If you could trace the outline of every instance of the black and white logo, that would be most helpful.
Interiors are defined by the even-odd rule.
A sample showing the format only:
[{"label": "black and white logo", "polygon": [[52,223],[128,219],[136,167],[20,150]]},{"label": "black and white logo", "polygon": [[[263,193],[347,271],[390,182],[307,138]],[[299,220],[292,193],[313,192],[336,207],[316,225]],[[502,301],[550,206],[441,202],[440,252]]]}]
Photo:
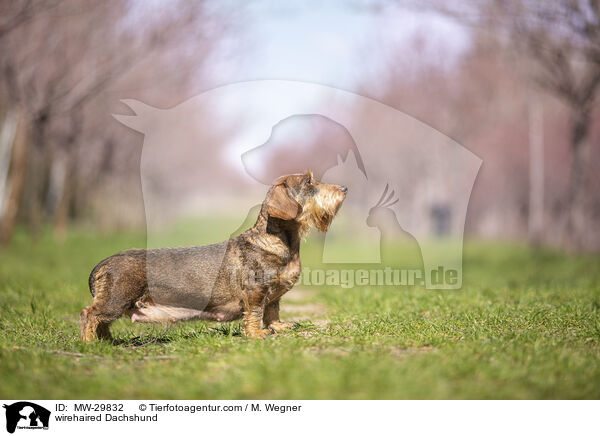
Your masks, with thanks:
[{"label": "black and white logo", "polygon": [[48,429],[50,416],[51,412],[43,407],[31,402],[22,401],[7,405],[2,405],[6,410],[6,430],[10,433],[14,433],[16,429]]}]

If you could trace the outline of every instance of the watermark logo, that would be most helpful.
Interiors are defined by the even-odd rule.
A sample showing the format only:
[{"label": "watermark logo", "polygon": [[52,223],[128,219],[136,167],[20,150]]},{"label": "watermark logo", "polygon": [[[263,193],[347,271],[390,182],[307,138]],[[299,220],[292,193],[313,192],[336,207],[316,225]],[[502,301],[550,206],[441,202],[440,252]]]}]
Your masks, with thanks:
[{"label": "watermark logo", "polygon": [[49,427],[49,421],[51,412],[45,408],[32,402],[21,401],[8,405],[4,405],[6,418],[6,429],[10,434],[14,433],[16,429],[25,429],[29,430],[42,429],[47,430]]},{"label": "watermark logo", "polygon": [[[369,98],[332,87],[298,81],[261,80],[231,84],[210,90],[170,109],[157,109],[134,100],[123,100],[136,115],[114,115],[117,120],[145,135],[141,163],[141,172],[149,247],[165,246],[160,229],[167,213],[175,208],[165,200],[188,198],[189,209],[205,217],[214,216],[218,207],[239,220],[228,229],[211,225],[210,242],[220,242],[252,226],[270,183],[283,174],[298,173],[310,168],[318,180],[349,187],[344,204],[326,234],[312,236],[309,242],[311,253],[310,276],[303,271],[301,283],[310,286],[327,281],[348,287],[361,285],[382,286],[423,285],[429,289],[459,289],[462,285],[462,253],[464,226],[470,195],[482,161],[467,149],[435,129],[401,111]],[[308,145],[317,126],[326,124],[337,140],[324,139],[317,147]],[[286,132],[295,139],[291,146],[281,147]],[[192,188],[185,194],[181,188],[183,179]],[[243,189],[228,187],[228,181]],[[191,239],[186,245],[198,245]]]}]

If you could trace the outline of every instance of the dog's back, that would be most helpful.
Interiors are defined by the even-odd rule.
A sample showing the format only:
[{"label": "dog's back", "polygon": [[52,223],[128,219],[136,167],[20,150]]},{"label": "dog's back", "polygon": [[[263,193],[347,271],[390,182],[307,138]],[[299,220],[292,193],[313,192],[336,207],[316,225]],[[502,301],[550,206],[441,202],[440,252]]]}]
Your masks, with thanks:
[{"label": "dog's back", "polygon": [[92,296],[96,297],[99,292],[103,292],[106,286],[117,287],[119,292],[150,300],[158,304],[173,305],[203,310],[219,282],[230,277],[220,277],[219,273],[223,268],[223,264],[229,240],[221,243],[202,246],[152,249],[133,249],[122,251],[99,262],[93,269],[89,277],[89,286]]}]

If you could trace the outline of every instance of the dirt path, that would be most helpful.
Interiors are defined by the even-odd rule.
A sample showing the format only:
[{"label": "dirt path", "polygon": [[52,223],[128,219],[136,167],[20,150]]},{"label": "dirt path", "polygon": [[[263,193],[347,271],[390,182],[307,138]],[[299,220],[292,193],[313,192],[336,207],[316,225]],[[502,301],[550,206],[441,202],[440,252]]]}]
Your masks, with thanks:
[{"label": "dirt path", "polygon": [[281,303],[281,318],[288,321],[296,321],[309,320],[316,325],[323,326],[327,324],[328,315],[326,306],[317,302],[316,291],[305,287],[295,287],[282,298]]}]

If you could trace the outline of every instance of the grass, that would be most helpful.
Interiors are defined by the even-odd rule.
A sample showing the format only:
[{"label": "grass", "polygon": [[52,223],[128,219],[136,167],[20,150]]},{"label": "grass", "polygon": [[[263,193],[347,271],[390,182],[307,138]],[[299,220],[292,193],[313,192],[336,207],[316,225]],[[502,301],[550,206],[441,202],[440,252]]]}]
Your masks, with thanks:
[{"label": "grass", "polygon": [[[224,324],[193,322],[170,326],[134,325],[122,319],[114,325],[113,334],[124,342],[116,346],[104,343],[81,344],[78,339],[78,312],[92,300],[87,289],[87,275],[97,261],[119,250],[146,244],[142,234],[94,235],[75,232],[58,244],[47,234],[35,245],[22,232],[0,254],[0,397],[16,399],[82,398],[113,399],[146,398],[183,399],[246,399],[405,399],[489,398],[500,399],[600,398],[600,256],[569,257],[550,251],[534,252],[523,246],[475,242],[465,244],[463,289],[456,291],[433,291],[415,287],[356,287],[348,290],[333,286],[296,288],[282,300],[283,319],[297,321],[293,330],[261,341],[243,338],[239,322]],[[302,256],[312,256],[309,245]]]}]

